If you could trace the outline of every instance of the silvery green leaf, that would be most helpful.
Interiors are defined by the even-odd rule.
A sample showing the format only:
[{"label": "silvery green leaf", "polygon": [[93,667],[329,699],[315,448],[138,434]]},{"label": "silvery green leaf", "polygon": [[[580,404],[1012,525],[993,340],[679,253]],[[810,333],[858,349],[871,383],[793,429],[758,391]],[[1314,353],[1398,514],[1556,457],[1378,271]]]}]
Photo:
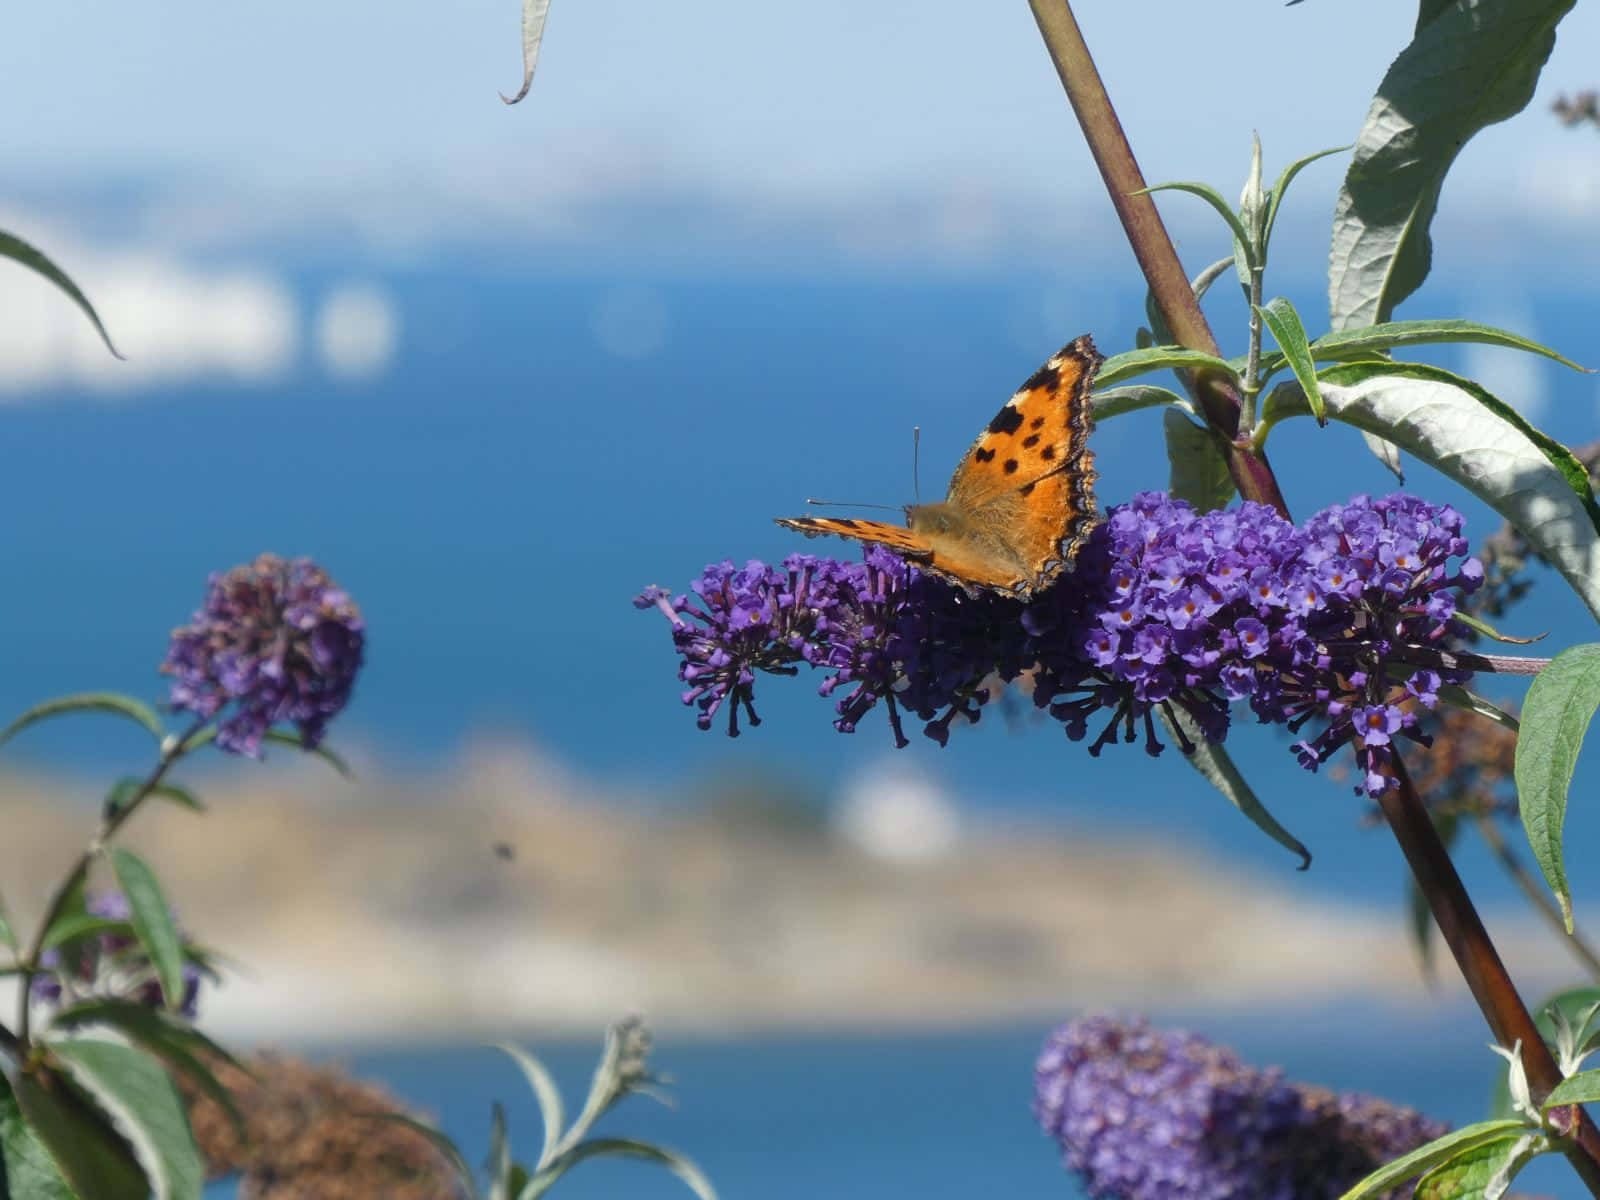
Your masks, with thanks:
[{"label": "silvery green leaf", "polygon": [[1190,502],[1201,513],[1224,507],[1234,496],[1236,489],[1226,461],[1215,440],[1205,427],[1196,423],[1176,408],[1169,407],[1163,411],[1163,425],[1170,468],[1170,495]]},{"label": "silvery green leaf", "polygon": [[496,1047],[513,1059],[521,1070],[535,1096],[543,1126],[543,1144],[536,1170],[545,1166],[553,1156],[565,1126],[564,1104],[555,1081],[539,1059],[512,1043],[496,1043]]},{"label": "silvery green leaf", "polygon": [[1408,1179],[1479,1147],[1520,1136],[1527,1129],[1523,1121],[1506,1119],[1479,1123],[1455,1130],[1381,1166],[1342,1194],[1339,1200],[1367,1200],[1390,1191]]},{"label": "silvery green leaf", "polygon": [[1301,170],[1320,159],[1353,149],[1349,144],[1312,153],[1290,163],[1279,176],[1268,195],[1268,206],[1261,238],[1261,257],[1265,262],[1277,216],[1288,187]]},{"label": "silvery green leaf", "polygon": [[1527,103],[1554,42],[1554,28],[1575,0],[1458,0],[1418,26],[1412,41],[1397,57],[1380,84],[1360,134],[1336,207],[1330,254],[1330,326],[1336,330],[1386,321],[1396,305],[1423,283],[1431,261],[1430,227],[1446,173],[1462,148],[1480,129],[1518,113]]},{"label": "silvery green leaf", "polygon": [[0,231],[0,257],[9,258],[34,271],[56,285],[76,304],[92,324],[110,353],[118,359],[124,358],[116,349],[92,304],[72,280],[51,260],[39,250],[16,236]]},{"label": "silvery green leaf", "polygon": [[509,105],[520,102],[529,93],[538,63],[550,0],[523,0],[522,27],[522,52],[524,67],[524,76],[519,90],[514,96],[508,97],[501,95],[503,102]]},{"label": "silvery green leaf", "polygon": [[1326,418],[1318,387],[1317,373],[1302,321],[1291,303],[1286,298],[1276,297],[1263,306],[1255,306],[1255,310],[1270,330],[1282,354],[1289,364],[1319,424],[1326,424]]},{"label": "silvery green leaf", "polygon": [[1248,244],[1235,235],[1233,260],[1236,275],[1242,287],[1250,294],[1252,278],[1252,264],[1260,264],[1267,199],[1263,192],[1262,177],[1262,154],[1259,134],[1252,132],[1251,166],[1241,193],[1239,212],[1240,223],[1248,236]]},{"label": "silvery green leaf", "polygon": [[[1600,618],[1600,514],[1583,465],[1567,450],[1475,383],[1426,364],[1381,361],[1325,367],[1318,375],[1330,418],[1387,438],[1470,490],[1518,529],[1538,553],[1552,563],[1596,616]],[[1258,438],[1285,416],[1306,414],[1306,404],[1296,385],[1286,383],[1272,390],[1264,404]]]}]

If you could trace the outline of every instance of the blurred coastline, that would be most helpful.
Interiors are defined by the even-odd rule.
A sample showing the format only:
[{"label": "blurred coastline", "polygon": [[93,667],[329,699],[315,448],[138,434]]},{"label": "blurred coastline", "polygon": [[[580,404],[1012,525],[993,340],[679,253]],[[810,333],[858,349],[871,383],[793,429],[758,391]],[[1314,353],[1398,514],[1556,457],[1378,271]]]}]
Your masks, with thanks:
[{"label": "blurred coastline", "polygon": [[[1431,991],[1420,974],[1398,904],[1338,904],[1170,844],[1007,819],[997,826],[948,806],[924,779],[867,774],[838,805],[817,806],[756,780],[725,779],[681,803],[604,792],[523,747],[481,742],[439,772],[396,778],[370,764],[352,784],[316,762],[279,755],[263,769],[194,782],[208,814],[154,806],[130,823],[127,841],[158,868],[184,927],[232,964],[222,987],[206,991],[201,1021],[215,1035],[238,1042],[377,1044],[449,1041],[515,1034],[588,1037],[620,1014],[640,1012],[659,1030],[712,1037],[759,1032],[925,1031],[1010,1025],[1102,1008],[1192,1015],[1369,1001],[1420,1009],[1456,996],[1452,971]],[[0,873],[12,914],[25,924],[93,826],[93,793],[50,776],[6,776]],[[1532,991],[1570,974],[1556,940],[1520,913],[1488,916],[1514,970]]]}]

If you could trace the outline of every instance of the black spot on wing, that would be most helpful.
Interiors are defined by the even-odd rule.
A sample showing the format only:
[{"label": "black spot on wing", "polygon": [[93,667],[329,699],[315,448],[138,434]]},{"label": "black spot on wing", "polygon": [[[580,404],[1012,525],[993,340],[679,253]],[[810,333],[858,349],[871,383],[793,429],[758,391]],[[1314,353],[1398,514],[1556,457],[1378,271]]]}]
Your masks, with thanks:
[{"label": "black spot on wing", "polygon": [[1060,378],[1059,368],[1052,364],[1048,363],[1036,371],[1024,384],[1022,390],[1042,389],[1048,391],[1053,391],[1059,386]]},{"label": "black spot on wing", "polygon": [[1026,497],[1036,488],[1037,481],[1033,481],[1025,485],[1019,489],[1019,495]]},{"label": "black spot on wing", "polygon": [[1040,434],[1034,433],[1025,438],[1022,444],[1025,449],[1031,449],[1039,443],[1040,439]]},{"label": "black spot on wing", "polygon": [[992,434],[1011,435],[1021,426],[1024,419],[1020,411],[1008,403],[996,415],[988,425],[988,432]]},{"label": "black spot on wing", "polygon": [[1045,418],[1042,416],[1037,416],[1030,423],[1030,429],[1037,430],[1043,427],[1045,423]]},{"label": "black spot on wing", "polygon": [[995,449],[979,447],[974,452],[974,457],[977,461],[986,463],[993,460],[996,454]]},{"label": "black spot on wing", "polygon": [[1041,456],[1045,461],[1053,460],[1056,454],[1055,447],[1047,445],[1041,450]]},{"label": "black spot on wing", "polygon": [[1019,469],[1019,461],[1015,459],[1007,459],[1002,466],[1006,474],[1013,474]]}]

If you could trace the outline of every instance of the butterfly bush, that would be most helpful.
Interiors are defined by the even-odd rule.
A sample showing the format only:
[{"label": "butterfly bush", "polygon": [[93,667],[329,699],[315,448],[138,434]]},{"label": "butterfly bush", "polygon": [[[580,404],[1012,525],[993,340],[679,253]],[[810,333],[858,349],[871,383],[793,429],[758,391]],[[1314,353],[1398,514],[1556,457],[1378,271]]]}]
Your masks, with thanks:
[{"label": "butterfly bush", "polygon": [[702,730],[724,713],[727,733],[737,736],[740,715],[758,725],[753,692],[757,674],[797,674],[801,663],[825,671],[820,693],[835,700],[835,729],[850,733],[881,700],[897,744],[906,745],[901,712],[913,712],[942,745],[957,715],[976,723],[997,682],[1029,685],[1036,705],[1097,754],[1109,743],[1142,741],[1151,755],[1164,749],[1154,719],[1160,714],[1185,753],[1196,748],[1188,730],[1214,742],[1227,737],[1233,702],[1247,701],[1259,720],[1309,734],[1294,745],[1301,764],[1313,770],[1351,744],[1362,776],[1358,790],[1374,797],[1390,786],[1393,745],[1401,737],[1425,743],[1414,709],[1436,704],[1439,687],[1468,678],[1443,651],[1466,630],[1455,619],[1457,598],[1480,585],[1484,569],[1467,552],[1459,512],[1402,494],[1332,506],[1299,527],[1255,502],[1207,514],[1153,491],[1111,510],[1080,551],[1072,572],[1028,602],[989,592],[968,594],[873,546],[858,563],[796,554],[779,566],[714,564],[681,596],[650,587],[634,603],[659,609],[671,622],[685,704],[696,706]]},{"label": "butterfly bush", "polygon": [[[1187,1032],[1152,1029],[1146,1023],[1094,1016],[1064,1024],[1050,1035],[1036,1063],[1033,1108],[1042,1129],[1061,1144],[1065,1164],[1080,1175],[1088,1194],[1100,1200],[1315,1200],[1335,1197],[1378,1166],[1446,1133],[1447,1127],[1412,1110],[1359,1094],[1337,1094],[1322,1088],[1285,1082],[1277,1069],[1262,1070],[1243,1065],[1232,1051]],[[1410,1195],[1409,1183],[1389,1196]]]},{"label": "butterfly bush", "polygon": [[273,724],[295,724],[306,749],[319,745],[327,724],[347,703],[364,654],[364,623],[358,608],[319,566],[307,558],[288,560],[265,553],[252,562],[211,577],[204,605],[187,625],[174,630],[161,671],[172,676],[170,706],[207,722],[232,707],[217,729],[218,747],[258,758],[262,740]]},{"label": "butterfly bush", "polygon": [[[132,932],[107,930],[43,952],[39,961],[47,972],[33,977],[30,994],[36,1002],[57,1008],[71,1000],[91,995],[115,997],[150,1007],[160,1007],[164,1002],[153,964]],[[130,922],[132,909],[121,891],[100,891],[87,894],[84,904],[89,915],[111,921]],[[183,994],[176,1009],[190,1020],[196,1017],[201,971],[191,960],[183,965]]]}]

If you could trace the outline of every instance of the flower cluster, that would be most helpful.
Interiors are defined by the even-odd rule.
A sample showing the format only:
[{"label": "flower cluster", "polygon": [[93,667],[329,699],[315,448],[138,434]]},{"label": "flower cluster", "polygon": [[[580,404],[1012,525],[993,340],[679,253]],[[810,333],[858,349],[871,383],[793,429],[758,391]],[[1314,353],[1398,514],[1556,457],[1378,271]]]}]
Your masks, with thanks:
[{"label": "flower cluster", "polygon": [[308,559],[285,560],[265,553],[251,563],[211,577],[205,603],[188,625],[175,629],[161,671],[172,676],[170,705],[208,722],[232,704],[232,711],[219,725],[216,742],[220,748],[257,757],[263,737],[274,724],[289,723],[297,725],[303,745],[311,749],[321,742],[327,723],[346,705],[364,655],[364,623],[357,607],[320,567]]},{"label": "flower cluster", "polygon": [[[58,948],[44,950],[39,960],[46,973],[34,976],[30,995],[39,1003],[58,1007],[87,995],[117,997],[150,1007],[161,1007],[164,998],[152,964],[132,931],[130,905],[121,891],[90,892],[84,901],[87,914],[116,925],[71,941]],[[192,1020],[196,1015],[201,970],[193,961],[185,961],[183,972],[184,992],[177,1010]]]},{"label": "flower cluster", "polygon": [[[1050,1034],[1035,1067],[1034,1112],[1045,1132],[1061,1144],[1065,1165],[1082,1176],[1088,1194],[1102,1200],[1308,1200],[1337,1196],[1376,1167],[1445,1133],[1446,1127],[1412,1110],[1359,1094],[1338,1095],[1324,1089],[1284,1082],[1278,1069],[1260,1070],[1243,1065],[1232,1051],[1185,1032],[1154,1030],[1143,1021],[1121,1022],[1105,1017],[1090,1017],[1066,1024]],[[1409,1195],[1408,1186],[1392,1195]]]},{"label": "flower cluster", "polygon": [[698,705],[701,729],[726,705],[729,734],[737,733],[740,709],[756,724],[753,696],[757,673],[796,674],[801,662],[830,672],[820,692],[837,697],[835,728],[850,733],[877,701],[884,701],[897,743],[905,745],[900,710],[922,717],[926,734],[944,743],[955,715],[977,722],[994,678],[1031,684],[1034,701],[1080,741],[1101,709],[1109,713],[1088,749],[1094,754],[1120,737],[1160,753],[1154,718],[1161,714],[1185,752],[1193,749],[1190,734],[1220,742],[1229,729],[1231,703],[1247,699],[1260,719],[1298,730],[1314,718],[1328,723],[1296,746],[1302,763],[1313,770],[1345,744],[1355,744],[1364,793],[1377,796],[1392,783],[1390,747],[1396,736],[1419,740],[1414,705],[1433,706],[1440,686],[1465,679],[1441,650],[1460,632],[1454,598],[1479,586],[1483,568],[1466,554],[1459,513],[1403,495],[1332,506],[1299,528],[1259,503],[1202,514],[1159,493],[1145,493],[1112,510],[1080,551],[1073,570],[1029,603],[985,592],[971,596],[873,546],[859,564],[795,554],[778,569],[759,563],[714,565],[681,597],[652,587],[635,604],[659,608],[673,622],[685,703]]}]

